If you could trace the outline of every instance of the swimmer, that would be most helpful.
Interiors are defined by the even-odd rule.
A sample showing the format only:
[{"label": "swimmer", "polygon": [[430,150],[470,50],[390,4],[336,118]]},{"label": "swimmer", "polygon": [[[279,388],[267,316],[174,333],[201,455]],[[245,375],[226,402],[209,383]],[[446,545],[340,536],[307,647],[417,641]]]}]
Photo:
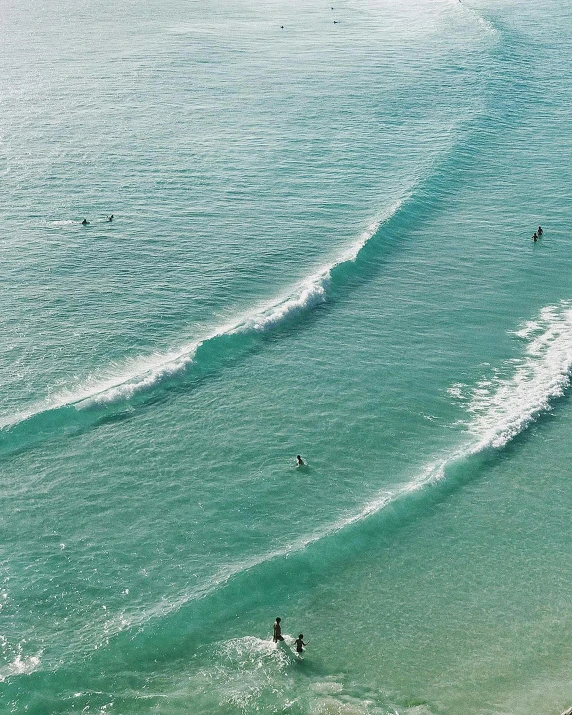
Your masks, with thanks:
[{"label": "swimmer", "polygon": [[303,634],[299,634],[299,636],[295,641],[296,646],[296,650],[299,654],[303,652],[303,647],[308,645],[303,640]]},{"label": "swimmer", "polygon": [[84,218],[81,223],[83,225],[85,225],[83,226],[90,224],[88,223],[91,223]]},{"label": "swimmer", "polygon": [[533,242],[537,242],[538,238],[537,234],[535,231],[532,238]]},{"label": "swimmer", "polygon": [[114,217],[114,215],[112,214],[108,216],[107,219],[108,222],[112,222]]},{"label": "swimmer", "polygon": [[541,226],[539,226],[538,229],[537,233],[539,237],[543,234],[543,230]]},{"label": "swimmer", "polygon": [[279,641],[284,641],[284,637],[281,634],[281,618],[277,617],[273,625],[273,642],[277,643]]},{"label": "swimmer", "polygon": [[299,453],[296,457],[296,466],[304,466],[305,464],[305,463],[301,457],[301,456]]}]

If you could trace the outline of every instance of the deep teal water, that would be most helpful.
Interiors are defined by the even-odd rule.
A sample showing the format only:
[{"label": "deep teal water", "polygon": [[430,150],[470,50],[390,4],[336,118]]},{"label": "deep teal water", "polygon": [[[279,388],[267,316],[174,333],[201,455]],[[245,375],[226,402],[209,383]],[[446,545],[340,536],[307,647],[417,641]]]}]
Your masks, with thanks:
[{"label": "deep teal water", "polygon": [[[1,1],[3,40],[0,50],[0,169],[2,197],[0,351],[0,485],[2,497],[0,569],[0,698],[7,713],[404,713],[422,715],[558,713],[570,704],[570,504],[572,316],[570,228],[570,15],[564,2],[350,2],[320,6],[310,2],[166,3],[58,3],[24,6]],[[272,621],[280,614],[288,643],[302,631],[309,644],[303,660],[271,641]],[[530,236],[540,223],[545,233],[535,245]],[[297,452],[308,464],[296,469]]]}]

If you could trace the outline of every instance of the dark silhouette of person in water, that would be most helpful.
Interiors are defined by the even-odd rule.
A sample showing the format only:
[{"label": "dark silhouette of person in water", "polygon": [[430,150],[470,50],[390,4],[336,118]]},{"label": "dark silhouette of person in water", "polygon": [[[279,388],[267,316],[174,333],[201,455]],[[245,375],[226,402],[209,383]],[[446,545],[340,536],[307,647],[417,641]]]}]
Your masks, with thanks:
[{"label": "dark silhouette of person in water", "polygon": [[304,466],[305,464],[305,463],[301,457],[301,456],[299,453],[296,457],[296,466]]},{"label": "dark silhouette of person in water", "polygon": [[114,215],[112,214],[108,216],[107,219],[108,222],[112,222],[114,217]]},{"label": "dark silhouette of person in water", "polygon": [[542,236],[543,232],[543,230],[541,226],[539,226],[537,231],[538,237]]},{"label": "dark silhouette of person in water", "polygon": [[533,242],[537,242],[538,238],[538,236],[536,232],[535,231],[532,238],[533,240]]},{"label": "dark silhouette of person in water", "polygon": [[81,225],[85,225],[84,226],[89,224],[89,220],[88,222],[87,219],[84,218],[81,223],[83,224]]},{"label": "dark silhouette of person in water", "polygon": [[299,654],[303,652],[303,647],[308,645],[303,640],[303,634],[301,633],[297,639],[295,641],[296,646],[296,650]]},{"label": "dark silhouette of person in water", "polygon": [[285,640],[281,633],[281,618],[277,617],[273,625],[273,642],[277,643],[277,642]]}]

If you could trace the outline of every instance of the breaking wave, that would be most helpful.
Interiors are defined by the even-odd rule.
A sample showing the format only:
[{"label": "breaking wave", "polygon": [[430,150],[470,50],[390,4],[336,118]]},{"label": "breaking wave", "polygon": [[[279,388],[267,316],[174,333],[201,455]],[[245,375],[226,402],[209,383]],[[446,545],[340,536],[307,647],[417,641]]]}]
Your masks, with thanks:
[{"label": "breaking wave", "polygon": [[379,232],[381,226],[398,213],[404,203],[405,199],[393,204],[385,214],[371,222],[355,242],[347,248],[331,263],[325,266],[303,281],[295,285],[285,293],[226,324],[217,327],[201,339],[184,344],[176,349],[126,361],[103,377],[99,375],[90,376],[81,387],[59,392],[41,403],[33,405],[26,410],[0,418],[0,429],[9,428],[42,413],[68,407],[79,409],[96,404],[103,404],[130,399],[135,393],[150,388],[166,377],[183,371],[192,365],[201,349],[236,336],[249,336],[272,331],[291,320],[311,310],[327,299],[329,285],[341,269],[356,260],[364,246]]}]

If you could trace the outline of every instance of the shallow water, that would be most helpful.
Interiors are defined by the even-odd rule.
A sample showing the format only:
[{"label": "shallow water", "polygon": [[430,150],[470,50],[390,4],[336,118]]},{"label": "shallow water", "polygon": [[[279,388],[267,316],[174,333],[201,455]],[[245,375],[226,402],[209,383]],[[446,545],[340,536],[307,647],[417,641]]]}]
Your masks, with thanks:
[{"label": "shallow water", "polygon": [[[4,44],[0,50],[0,169],[5,208],[1,243],[0,466],[2,495],[0,689],[12,712],[38,713],[406,713],[422,715],[554,713],[570,705],[568,622],[570,618],[567,522],[572,331],[568,123],[570,19],[563,3],[375,2],[323,6],[277,2],[129,4],[99,4],[35,6],[33,14],[14,4],[3,3]],[[272,621],[281,614],[288,644],[277,648],[271,642]],[[287,647],[302,629],[310,645],[301,660]],[[546,231],[536,245],[530,237],[540,222]],[[295,469],[297,452],[308,464]]]}]

